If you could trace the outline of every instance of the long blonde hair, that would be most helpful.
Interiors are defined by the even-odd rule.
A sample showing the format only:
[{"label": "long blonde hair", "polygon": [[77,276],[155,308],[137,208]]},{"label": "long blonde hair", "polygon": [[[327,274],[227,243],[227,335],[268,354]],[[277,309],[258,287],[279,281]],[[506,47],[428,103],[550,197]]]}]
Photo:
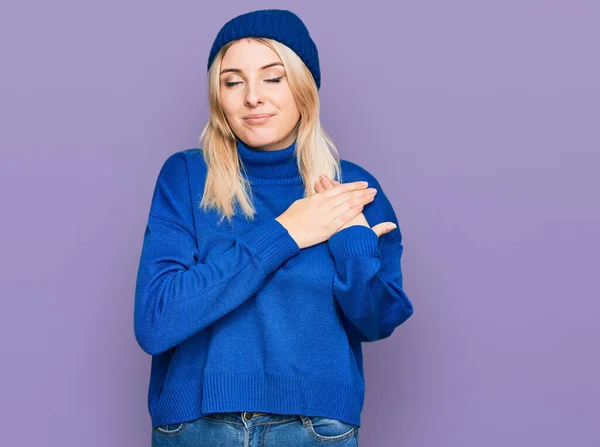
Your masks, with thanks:
[{"label": "long blonde hair", "polygon": [[[233,200],[237,200],[246,217],[254,218],[255,210],[252,204],[250,183],[242,176],[240,162],[237,155],[236,138],[227,121],[219,100],[220,96],[220,78],[221,62],[226,51],[235,42],[230,42],[223,46],[215,58],[208,72],[209,119],[198,140],[198,148],[202,150],[207,167],[207,173],[203,197],[199,205],[203,210],[214,206],[229,222],[235,213]],[[339,153],[334,143],[322,127],[320,121],[320,104],[317,87],[311,73],[295,52],[285,45],[275,40],[259,37],[250,37],[252,39],[268,46],[278,54],[284,66],[290,88],[300,113],[300,118],[294,130],[297,134],[296,149],[299,170],[305,187],[304,198],[316,193],[313,186],[321,172],[325,173],[331,178],[341,181],[341,173]]]}]

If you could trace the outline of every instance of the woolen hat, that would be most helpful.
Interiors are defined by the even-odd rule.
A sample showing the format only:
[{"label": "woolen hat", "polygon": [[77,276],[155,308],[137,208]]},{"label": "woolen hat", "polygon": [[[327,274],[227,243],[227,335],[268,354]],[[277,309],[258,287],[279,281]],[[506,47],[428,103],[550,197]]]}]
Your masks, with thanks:
[{"label": "woolen hat", "polygon": [[312,74],[318,90],[320,86],[320,69],[317,48],[310,35],[308,30],[300,18],[290,10],[272,9],[263,9],[242,14],[228,21],[219,31],[211,48],[208,60],[207,71],[220,49],[229,42],[246,37],[265,37],[279,41],[294,51],[305,64]]}]

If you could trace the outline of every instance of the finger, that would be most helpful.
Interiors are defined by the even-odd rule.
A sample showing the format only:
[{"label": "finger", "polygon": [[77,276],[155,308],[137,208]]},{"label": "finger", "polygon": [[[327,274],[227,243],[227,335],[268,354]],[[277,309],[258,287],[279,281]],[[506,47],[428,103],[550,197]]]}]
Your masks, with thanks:
[{"label": "finger", "polygon": [[315,190],[319,193],[324,192],[326,189],[323,185],[320,180],[317,180],[315,183]]},{"label": "finger", "polygon": [[375,190],[370,188],[366,190],[361,190],[351,191],[341,194],[333,196],[328,196],[329,193],[346,185],[344,184],[325,191],[322,195],[328,203],[331,209],[335,211],[336,214],[346,209],[356,206],[363,207],[374,200],[375,194]]},{"label": "finger", "polygon": [[337,196],[346,192],[352,191],[365,190],[368,186],[368,182],[364,181],[356,181],[354,182],[344,183],[327,190],[323,193],[328,197],[333,197]]},{"label": "finger", "polygon": [[[332,179],[330,179],[334,186],[339,186],[341,183],[339,181]],[[330,178],[325,175],[327,174],[322,174],[322,176],[324,176],[329,179]]]},{"label": "finger", "polygon": [[370,228],[376,233],[378,237],[389,232],[394,230],[396,227],[395,223],[389,222],[385,222],[374,225]]},{"label": "finger", "polygon": [[325,188],[329,189],[335,187],[334,183],[332,181],[326,174],[322,174],[320,177],[320,179]]}]

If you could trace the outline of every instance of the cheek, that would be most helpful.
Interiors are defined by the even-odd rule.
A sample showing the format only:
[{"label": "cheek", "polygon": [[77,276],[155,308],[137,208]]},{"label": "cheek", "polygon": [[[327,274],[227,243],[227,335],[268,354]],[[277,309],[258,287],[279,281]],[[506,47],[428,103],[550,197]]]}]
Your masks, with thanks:
[{"label": "cheek", "polygon": [[281,103],[281,108],[289,119],[292,120],[296,119],[297,116],[299,116],[299,111],[294,100],[292,96],[286,96],[281,98],[280,105]]},{"label": "cheek", "polygon": [[223,110],[226,116],[230,119],[237,115],[237,108],[235,100],[231,94],[221,93],[220,98],[220,103]]}]

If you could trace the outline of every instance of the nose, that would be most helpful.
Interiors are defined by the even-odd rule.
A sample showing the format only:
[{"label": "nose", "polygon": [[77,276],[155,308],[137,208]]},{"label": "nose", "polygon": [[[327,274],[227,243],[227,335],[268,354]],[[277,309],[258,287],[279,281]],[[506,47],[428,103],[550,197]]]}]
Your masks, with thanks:
[{"label": "nose", "polygon": [[247,84],[248,86],[245,97],[245,104],[250,107],[255,107],[263,103],[263,100],[261,94],[259,85],[257,83],[249,82]]}]

